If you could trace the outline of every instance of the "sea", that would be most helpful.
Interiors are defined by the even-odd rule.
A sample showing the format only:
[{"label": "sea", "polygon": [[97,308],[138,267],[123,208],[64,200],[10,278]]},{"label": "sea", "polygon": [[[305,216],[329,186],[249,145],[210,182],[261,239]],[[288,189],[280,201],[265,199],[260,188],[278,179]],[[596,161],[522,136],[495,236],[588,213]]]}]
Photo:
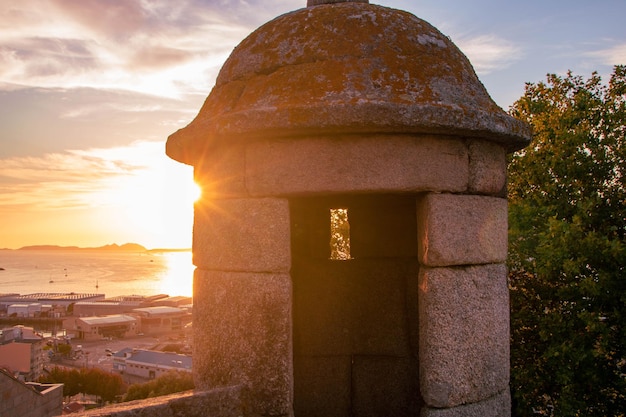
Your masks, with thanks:
[{"label": "sea", "polygon": [[135,252],[111,251],[61,250],[0,250],[0,294],[72,293],[104,294],[107,298],[125,295],[140,295],[147,296],[161,294],[172,296],[192,296],[193,267],[191,251]]}]

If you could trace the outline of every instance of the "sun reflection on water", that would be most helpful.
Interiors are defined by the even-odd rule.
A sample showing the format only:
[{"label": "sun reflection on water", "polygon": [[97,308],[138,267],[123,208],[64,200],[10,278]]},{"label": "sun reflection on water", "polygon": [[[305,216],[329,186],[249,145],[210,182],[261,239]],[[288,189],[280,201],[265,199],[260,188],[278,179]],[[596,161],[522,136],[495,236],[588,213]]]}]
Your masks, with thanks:
[{"label": "sun reflection on water", "polygon": [[182,252],[165,252],[162,254],[164,262],[167,268],[162,276],[158,285],[158,289],[160,293],[167,294],[171,296],[192,296],[193,284],[193,274],[195,267],[192,263],[192,255],[191,251],[186,251]]}]

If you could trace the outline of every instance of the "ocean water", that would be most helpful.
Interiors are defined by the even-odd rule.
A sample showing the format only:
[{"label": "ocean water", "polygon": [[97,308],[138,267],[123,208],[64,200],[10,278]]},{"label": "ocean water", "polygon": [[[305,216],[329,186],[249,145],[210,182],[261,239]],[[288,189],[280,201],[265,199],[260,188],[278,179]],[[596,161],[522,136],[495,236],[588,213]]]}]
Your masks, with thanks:
[{"label": "ocean water", "polygon": [[124,295],[144,295],[167,294],[171,296],[192,296],[193,269],[191,252],[156,252],[132,253],[108,251],[24,250],[0,250],[0,275],[0,294],[15,293],[22,294],[43,293],[92,293],[104,294],[108,297]]}]

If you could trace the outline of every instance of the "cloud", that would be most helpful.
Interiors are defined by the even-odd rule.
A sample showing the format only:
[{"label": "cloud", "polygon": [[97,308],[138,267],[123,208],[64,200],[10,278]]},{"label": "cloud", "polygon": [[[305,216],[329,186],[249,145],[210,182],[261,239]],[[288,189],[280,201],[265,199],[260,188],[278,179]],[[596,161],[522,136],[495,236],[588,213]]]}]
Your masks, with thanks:
[{"label": "cloud", "polygon": [[481,35],[476,37],[461,37],[455,41],[456,44],[469,59],[478,74],[483,75],[507,68],[509,66],[523,57],[523,48],[513,42],[494,35]]},{"label": "cloud", "polygon": [[[107,1],[93,0],[70,1],[60,0],[23,0],[16,4],[0,3],[0,77],[0,84],[13,84],[51,88],[91,87],[101,89],[121,89],[168,97],[179,97],[183,94],[201,91],[206,94],[213,85],[218,69],[230,52],[252,29],[257,22],[242,20],[238,11],[250,8],[244,1],[221,5],[214,2],[184,0],[173,2],[168,0],[142,1],[111,0]],[[260,17],[250,12],[242,14],[256,20]]]},{"label": "cloud", "polygon": [[[145,206],[145,201],[138,201],[147,186],[153,186],[160,183],[164,173],[179,177],[181,172],[190,168],[169,160],[165,155],[162,143],[148,142],[137,142],[127,146],[82,150],[71,150],[64,152],[46,154],[40,157],[16,157],[0,160],[0,206],[5,210],[28,206],[33,207],[40,211],[61,209],[70,210],[119,204]],[[125,201],[111,197],[122,194]],[[179,188],[184,181],[180,180]]]},{"label": "cloud", "polygon": [[130,91],[102,90],[90,88],[28,88],[12,86],[0,90],[0,159],[10,156],[38,156],[62,152],[68,149],[87,149],[119,146],[138,141],[157,141],[162,144],[170,134],[190,122],[196,114],[208,92],[185,96],[179,100],[137,93]]},{"label": "cloud", "polygon": [[105,1],[97,0],[82,0],[69,2],[65,0],[49,0],[64,15],[77,24],[82,25],[85,30],[101,34],[108,38],[112,38],[121,40],[130,36],[134,33],[146,28],[149,16],[141,6],[141,2],[137,1],[117,0],[109,0]]},{"label": "cloud", "polygon": [[585,56],[598,60],[601,64],[613,66],[614,65],[626,65],[626,43],[622,43],[620,44],[616,44],[609,47],[586,53]]},{"label": "cloud", "polygon": [[62,73],[69,75],[76,75],[88,70],[96,70],[98,66],[98,59],[90,50],[89,42],[77,39],[45,38],[24,38],[6,42],[0,46],[0,75],[6,79],[39,79]]},{"label": "cloud", "polygon": [[5,209],[17,206],[28,206],[35,207],[39,210],[62,209],[73,209],[94,206],[92,196],[95,190],[103,191],[103,184],[115,177],[132,175],[134,171],[141,170],[141,166],[131,164],[127,161],[93,156],[85,152],[70,151],[62,153],[47,154],[41,157],[19,157],[0,160],[0,205]]},{"label": "cloud", "polygon": [[165,157],[163,143],[149,142],[136,142],[130,145],[107,148],[94,148],[46,154],[40,157],[16,157],[0,159],[0,225],[2,246],[16,247],[44,242],[75,245],[82,241],[137,241],[155,247],[189,247],[191,240],[193,200],[197,194],[192,180],[193,172],[192,168]]}]

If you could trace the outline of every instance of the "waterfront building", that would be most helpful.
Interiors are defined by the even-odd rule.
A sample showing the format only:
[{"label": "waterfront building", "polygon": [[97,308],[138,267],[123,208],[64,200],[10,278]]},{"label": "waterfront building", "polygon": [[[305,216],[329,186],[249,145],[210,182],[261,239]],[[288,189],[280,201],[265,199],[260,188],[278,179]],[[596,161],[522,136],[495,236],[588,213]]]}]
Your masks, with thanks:
[{"label": "waterfront building", "polygon": [[67,332],[74,334],[75,338],[83,340],[99,340],[110,337],[121,338],[135,336],[140,333],[140,329],[137,318],[129,315],[108,315],[106,316],[78,317],[69,318],[64,321],[64,326]]},{"label": "waterfront building", "polygon": [[10,317],[17,317],[28,318],[41,317],[45,313],[52,311],[52,305],[39,303],[16,304],[12,304],[7,307],[7,315]]},{"label": "waterfront building", "polygon": [[181,331],[184,325],[191,320],[191,314],[180,308],[164,306],[154,306],[156,307],[137,308],[132,311],[139,317],[141,325],[142,332],[146,334],[150,334],[177,331]]},{"label": "waterfront building", "polygon": [[105,315],[125,314],[130,312],[141,305],[141,302],[137,301],[113,301],[108,300],[104,301],[83,301],[75,304],[73,310],[72,315],[76,317],[85,317]]},{"label": "waterfront building", "polygon": [[96,301],[105,299],[105,294],[74,293],[34,293],[25,295],[15,294],[0,295],[0,309],[8,309],[9,306],[15,304],[22,304],[39,303],[47,305],[64,307],[66,309],[71,305],[83,301]]}]

